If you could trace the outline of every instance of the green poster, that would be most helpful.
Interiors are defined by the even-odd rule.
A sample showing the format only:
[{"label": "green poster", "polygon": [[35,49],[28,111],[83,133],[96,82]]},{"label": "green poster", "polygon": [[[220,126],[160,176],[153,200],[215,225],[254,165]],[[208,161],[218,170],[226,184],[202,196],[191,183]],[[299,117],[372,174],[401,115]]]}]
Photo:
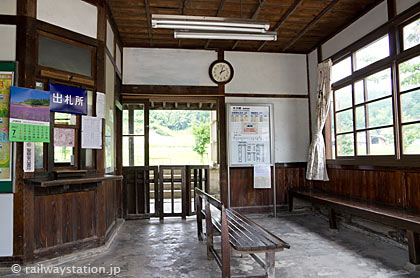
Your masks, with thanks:
[{"label": "green poster", "polygon": [[49,125],[36,125],[30,122],[26,124],[26,121],[21,121],[20,123],[11,121],[9,128],[10,129],[9,138],[10,141],[23,142],[50,142],[50,129]]}]

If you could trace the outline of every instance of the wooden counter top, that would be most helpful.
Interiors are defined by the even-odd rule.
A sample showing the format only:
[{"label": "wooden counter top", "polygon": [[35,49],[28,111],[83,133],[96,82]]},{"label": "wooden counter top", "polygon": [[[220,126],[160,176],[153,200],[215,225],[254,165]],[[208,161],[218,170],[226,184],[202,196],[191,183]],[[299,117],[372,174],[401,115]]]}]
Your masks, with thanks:
[{"label": "wooden counter top", "polygon": [[109,175],[106,175],[102,176],[92,176],[80,178],[73,178],[50,180],[38,180],[36,179],[26,180],[26,182],[35,186],[36,187],[43,187],[43,188],[59,186],[66,185],[78,184],[93,183],[101,182],[105,180],[122,180],[124,176]]}]

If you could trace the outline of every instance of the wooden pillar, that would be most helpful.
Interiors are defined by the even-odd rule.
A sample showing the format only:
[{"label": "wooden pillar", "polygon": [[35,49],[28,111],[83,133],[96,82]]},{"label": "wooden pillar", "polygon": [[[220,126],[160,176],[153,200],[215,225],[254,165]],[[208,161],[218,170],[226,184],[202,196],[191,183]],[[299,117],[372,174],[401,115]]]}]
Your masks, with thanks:
[{"label": "wooden pillar", "polygon": [[408,244],[409,252],[409,262],[415,265],[420,265],[420,234],[412,231],[407,231]]}]

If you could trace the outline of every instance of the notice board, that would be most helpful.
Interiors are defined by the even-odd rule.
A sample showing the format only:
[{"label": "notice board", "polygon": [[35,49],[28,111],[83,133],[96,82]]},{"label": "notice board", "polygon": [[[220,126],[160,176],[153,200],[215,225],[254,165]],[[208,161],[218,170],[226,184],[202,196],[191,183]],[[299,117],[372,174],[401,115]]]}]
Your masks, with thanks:
[{"label": "notice board", "polygon": [[256,164],[266,164],[271,165],[273,157],[272,152],[272,121],[271,116],[272,106],[269,104],[230,104],[228,107],[228,126],[229,162],[229,166],[252,166]]}]

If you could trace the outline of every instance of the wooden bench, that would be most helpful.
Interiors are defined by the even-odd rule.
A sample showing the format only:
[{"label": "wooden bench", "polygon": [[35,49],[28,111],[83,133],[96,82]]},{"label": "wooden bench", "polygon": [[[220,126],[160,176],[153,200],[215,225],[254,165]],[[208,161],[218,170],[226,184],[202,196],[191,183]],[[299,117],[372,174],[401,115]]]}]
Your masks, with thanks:
[{"label": "wooden bench", "polygon": [[[275,252],[281,251],[285,248],[291,248],[288,244],[248,218],[231,209],[226,209],[221,202],[198,188],[195,188],[195,198],[197,217],[197,228],[199,241],[203,241],[203,232],[202,223],[205,218],[206,227],[207,251],[208,259],[215,258],[217,263],[222,271],[222,278],[226,278],[231,277],[230,272],[230,262],[231,250],[240,254],[249,254],[265,270],[265,274],[251,277],[264,277],[275,278]],[[221,234],[221,257],[214,247],[213,238],[216,234]],[[265,253],[265,261],[260,258],[256,253]],[[202,203],[203,199],[205,204],[205,209],[203,210]]]},{"label": "wooden bench", "polygon": [[407,232],[409,255],[409,261],[416,266],[420,265],[420,214],[418,213],[390,206],[378,204],[360,200],[348,198],[331,193],[306,189],[293,189],[289,191],[289,211],[293,211],[293,198],[299,198],[307,200],[313,203],[317,203],[328,208],[330,228],[337,229],[336,220],[336,211],[338,211],[370,220],[376,222],[406,230]]}]

